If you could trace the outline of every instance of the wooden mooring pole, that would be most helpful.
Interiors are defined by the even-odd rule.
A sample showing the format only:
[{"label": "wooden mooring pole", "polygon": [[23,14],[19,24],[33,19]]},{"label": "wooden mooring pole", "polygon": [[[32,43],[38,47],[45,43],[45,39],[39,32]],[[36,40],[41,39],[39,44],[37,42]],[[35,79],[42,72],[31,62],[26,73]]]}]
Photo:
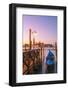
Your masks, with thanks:
[{"label": "wooden mooring pole", "polygon": [[32,44],[31,39],[31,29],[29,29],[29,49],[31,50],[32,45],[30,44]]}]

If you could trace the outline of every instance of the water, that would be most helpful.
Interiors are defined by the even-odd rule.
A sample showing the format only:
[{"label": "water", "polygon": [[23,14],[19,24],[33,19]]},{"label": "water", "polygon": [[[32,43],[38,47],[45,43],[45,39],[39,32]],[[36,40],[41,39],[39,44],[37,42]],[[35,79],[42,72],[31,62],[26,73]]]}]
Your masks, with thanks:
[{"label": "water", "polygon": [[[41,64],[35,69],[34,69],[32,74],[45,74],[49,73],[47,74],[52,73],[57,73],[57,63],[56,63],[49,67],[49,68],[48,70],[48,65],[46,63],[46,58],[49,52],[49,50],[53,53],[55,57],[54,61],[57,62],[56,51],[54,48],[45,48],[43,49],[42,50],[42,56],[41,54],[42,58],[42,64]],[[29,72],[29,74],[30,74],[30,73]]]}]

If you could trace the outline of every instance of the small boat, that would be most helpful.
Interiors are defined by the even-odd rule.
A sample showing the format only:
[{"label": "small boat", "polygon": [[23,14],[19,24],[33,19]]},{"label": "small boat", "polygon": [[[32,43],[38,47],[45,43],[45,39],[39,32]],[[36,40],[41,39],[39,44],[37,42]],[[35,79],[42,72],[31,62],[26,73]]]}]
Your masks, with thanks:
[{"label": "small boat", "polygon": [[55,61],[55,57],[52,51],[50,49],[46,58],[46,64],[47,68],[46,72],[49,73],[54,73]]}]

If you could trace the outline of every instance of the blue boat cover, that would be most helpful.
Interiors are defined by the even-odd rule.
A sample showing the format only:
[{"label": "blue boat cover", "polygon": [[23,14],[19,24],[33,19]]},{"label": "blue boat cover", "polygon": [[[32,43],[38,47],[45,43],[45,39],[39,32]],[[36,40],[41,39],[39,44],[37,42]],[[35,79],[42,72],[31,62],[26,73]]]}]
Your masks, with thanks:
[{"label": "blue boat cover", "polygon": [[53,60],[47,60],[46,64],[49,65],[51,65],[55,63]]},{"label": "blue boat cover", "polygon": [[54,55],[51,51],[50,49],[49,52],[47,56],[47,57],[51,58],[49,57],[54,57]]},{"label": "blue boat cover", "polygon": [[50,57],[54,57],[54,55],[51,51],[50,49],[46,58],[47,60],[46,59],[46,64],[51,65],[55,63],[53,59]]}]

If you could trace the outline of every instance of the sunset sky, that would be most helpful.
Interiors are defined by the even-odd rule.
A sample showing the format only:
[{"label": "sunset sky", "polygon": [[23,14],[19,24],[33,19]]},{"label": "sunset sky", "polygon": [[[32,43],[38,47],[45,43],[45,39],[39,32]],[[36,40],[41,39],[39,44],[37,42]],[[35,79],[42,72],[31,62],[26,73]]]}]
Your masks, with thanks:
[{"label": "sunset sky", "polygon": [[[37,35],[35,37],[36,42],[40,42],[38,41],[42,42],[51,44],[50,43],[58,42],[57,41],[57,16],[39,16],[33,15],[35,16],[31,15],[24,15],[23,17],[22,15],[22,20],[23,24],[22,22],[23,30],[23,43],[29,43],[29,30],[31,27],[32,32],[35,31],[37,32]],[[32,41],[33,39],[33,33],[32,35]]]}]

